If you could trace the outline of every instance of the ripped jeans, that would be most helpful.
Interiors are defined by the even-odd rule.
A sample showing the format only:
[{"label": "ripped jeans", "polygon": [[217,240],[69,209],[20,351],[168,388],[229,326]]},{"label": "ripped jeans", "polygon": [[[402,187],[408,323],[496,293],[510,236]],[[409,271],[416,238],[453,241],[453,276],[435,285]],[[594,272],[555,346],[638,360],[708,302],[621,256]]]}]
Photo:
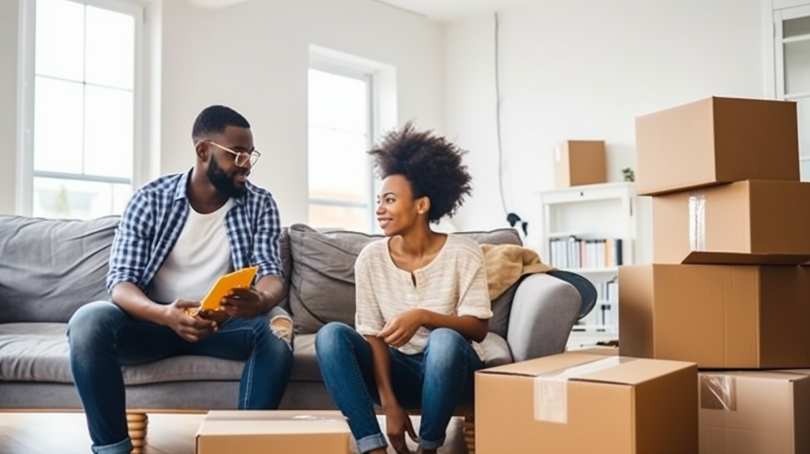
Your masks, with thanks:
[{"label": "ripped jeans", "polygon": [[[278,407],[285,390],[292,366],[293,357],[289,316],[283,309],[276,307],[268,314],[249,319],[232,318],[204,340],[197,342],[187,342],[168,327],[134,319],[112,302],[101,301],[88,304],[80,308],[68,322],[68,335],[70,350],[70,363],[75,385],[85,411],[95,454],[131,453],[132,445],[128,435],[125,411],[125,389],[121,366],[141,364],[175,356],[194,355],[246,361],[241,377],[238,409],[274,409]],[[271,332],[269,320],[275,323]]]}]

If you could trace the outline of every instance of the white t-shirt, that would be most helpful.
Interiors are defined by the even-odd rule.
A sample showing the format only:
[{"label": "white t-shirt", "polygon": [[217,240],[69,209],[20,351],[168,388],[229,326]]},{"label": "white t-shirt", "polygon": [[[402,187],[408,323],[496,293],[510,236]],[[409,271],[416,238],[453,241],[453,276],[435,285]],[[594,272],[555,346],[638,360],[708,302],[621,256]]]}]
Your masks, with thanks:
[{"label": "white t-shirt", "polygon": [[200,214],[190,207],[188,217],[176,244],[154,278],[151,296],[153,300],[163,303],[169,303],[179,298],[195,301],[201,301],[219,277],[231,271],[232,266],[231,251],[226,228],[225,218],[234,203],[230,198],[220,209],[208,214]]},{"label": "white t-shirt", "polygon": [[[492,318],[483,254],[479,245],[473,240],[451,234],[435,258],[427,265],[410,273],[397,267],[390,256],[387,238],[369,244],[361,251],[355,264],[356,304],[355,327],[361,335],[377,335],[389,320],[408,309],[421,308],[445,315],[472,316],[482,319]],[[421,326],[410,341],[397,349],[406,354],[416,354],[424,351],[431,331]],[[483,351],[477,343],[472,344],[479,357],[483,358]]]}]

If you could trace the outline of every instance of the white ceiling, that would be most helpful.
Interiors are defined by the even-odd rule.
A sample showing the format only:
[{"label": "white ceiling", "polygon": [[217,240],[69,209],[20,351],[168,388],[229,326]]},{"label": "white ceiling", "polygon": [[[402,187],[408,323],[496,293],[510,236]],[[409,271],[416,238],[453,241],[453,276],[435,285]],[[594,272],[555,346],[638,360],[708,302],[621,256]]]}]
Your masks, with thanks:
[{"label": "white ceiling", "polygon": [[[390,5],[422,15],[431,19],[443,21],[455,19],[466,16],[489,13],[501,10],[508,7],[525,4],[536,3],[544,0],[371,0]],[[248,0],[188,0],[189,4],[197,7],[215,9],[243,2]]]},{"label": "white ceiling", "polygon": [[429,18],[442,21],[456,19],[461,17],[494,12],[512,6],[536,3],[543,0],[374,0],[385,3],[423,15]]}]

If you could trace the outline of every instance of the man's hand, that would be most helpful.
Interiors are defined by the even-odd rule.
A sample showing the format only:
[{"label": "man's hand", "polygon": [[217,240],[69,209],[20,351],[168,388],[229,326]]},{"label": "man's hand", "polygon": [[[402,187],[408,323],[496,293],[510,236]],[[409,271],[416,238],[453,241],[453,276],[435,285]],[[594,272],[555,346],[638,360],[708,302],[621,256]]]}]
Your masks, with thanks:
[{"label": "man's hand", "polygon": [[410,450],[407,446],[405,438],[405,432],[414,442],[418,442],[418,439],[413,428],[411,420],[409,416],[402,407],[397,405],[392,408],[386,409],[385,413],[386,417],[386,429],[388,438],[392,446],[397,454],[411,454]]},{"label": "man's hand", "polygon": [[221,302],[222,308],[230,315],[234,317],[245,318],[252,318],[264,313],[268,309],[268,305],[265,300],[259,292],[253,289],[243,289],[240,288],[232,290],[229,294],[225,296]]},{"label": "man's hand", "polygon": [[379,333],[377,337],[381,339],[386,343],[394,347],[400,347],[410,340],[423,323],[424,315],[423,310],[418,308],[408,310],[391,319]]},{"label": "man's hand", "polygon": [[216,323],[212,321],[199,319],[188,315],[187,310],[198,308],[201,304],[198,302],[179,299],[164,307],[163,320],[163,324],[174,330],[180,337],[189,342],[196,342],[206,338],[209,334],[217,329]]}]

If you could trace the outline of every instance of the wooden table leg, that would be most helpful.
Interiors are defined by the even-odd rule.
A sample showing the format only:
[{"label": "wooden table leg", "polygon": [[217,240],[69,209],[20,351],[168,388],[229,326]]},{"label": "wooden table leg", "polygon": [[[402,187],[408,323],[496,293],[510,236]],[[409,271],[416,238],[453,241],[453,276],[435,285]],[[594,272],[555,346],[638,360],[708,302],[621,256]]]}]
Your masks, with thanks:
[{"label": "wooden table leg", "polygon": [[464,436],[466,447],[467,445],[468,454],[475,454],[475,428],[474,413],[469,413],[465,415],[464,430]]},{"label": "wooden table leg", "polygon": [[144,451],[145,441],[147,430],[148,419],[146,413],[130,413],[128,412],[126,416],[129,435],[133,446],[132,454],[142,454]]}]

